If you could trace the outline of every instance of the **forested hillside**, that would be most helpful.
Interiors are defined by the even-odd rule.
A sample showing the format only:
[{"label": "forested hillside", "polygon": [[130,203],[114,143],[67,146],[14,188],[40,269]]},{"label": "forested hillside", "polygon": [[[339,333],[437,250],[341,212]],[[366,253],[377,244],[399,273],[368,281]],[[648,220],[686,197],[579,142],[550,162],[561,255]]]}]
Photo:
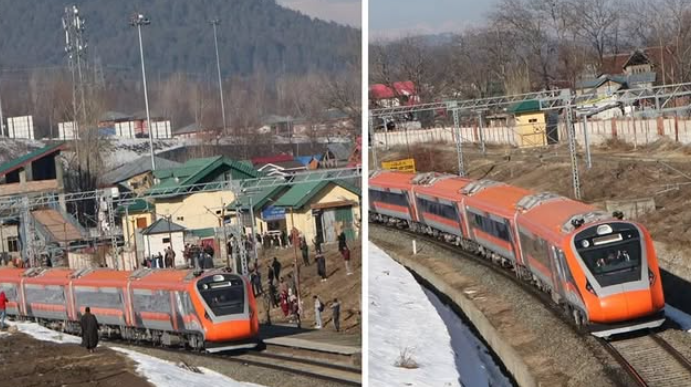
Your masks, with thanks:
[{"label": "forested hillside", "polygon": [[219,43],[225,76],[244,75],[260,71],[271,74],[284,73],[303,74],[310,71],[333,72],[343,70],[347,62],[352,61],[352,52],[347,49],[360,40],[360,30],[314,19],[276,4],[273,0],[133,0],[0,0],[0,32],[0,68],[32,68],[65,64],[64,43],[61,20],[66,5],[76,4],[87,19],[87,33],[91,58],[99,58],[105,72],[114,71],[134,72],[138,70],[139,58],[136,30],[128,24],[131,15],[137,11],[150,16],[151,25],[144,28],[147,67],[151,70],[163,74],[174,72],[207,73],[215,66],[212,29],[208,21],[213,18],[220,18]]}]

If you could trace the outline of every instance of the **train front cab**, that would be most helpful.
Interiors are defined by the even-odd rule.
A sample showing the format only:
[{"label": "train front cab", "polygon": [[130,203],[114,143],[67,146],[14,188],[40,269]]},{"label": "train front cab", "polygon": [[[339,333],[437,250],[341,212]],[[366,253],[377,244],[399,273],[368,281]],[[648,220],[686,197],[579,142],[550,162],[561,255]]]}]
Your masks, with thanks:
[{"label": "train front cab", "polygon": [[582,229],[576,229],[565,250],[573,253],[573,258],[582,275],[578,285],[587,311],[588,327],[593,335],[603,337],[644,329],[658,327],[664,323],[664,298],[656,256],[650,235],[642,226],[631,222],[617,221],[610,221],[586,226]]},{"label": "train front cab", "polygon": [[230,341],[236,341],[249,340],[257,336],[259,329],[258,318],[254,296],[247,280],[240,276],[228,273],[218,273],[199,278],[193,284],[194,288],[193,293],[197,296],[192,298],[197,310],[201,312],[205,341],[212,343],[220,343]]}]

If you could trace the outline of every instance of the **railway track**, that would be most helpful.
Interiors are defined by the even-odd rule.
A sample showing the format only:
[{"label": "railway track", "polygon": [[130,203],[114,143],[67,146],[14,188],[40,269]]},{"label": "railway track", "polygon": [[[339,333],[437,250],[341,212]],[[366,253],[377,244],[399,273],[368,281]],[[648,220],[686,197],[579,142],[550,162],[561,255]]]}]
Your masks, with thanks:
[{"label": "railway track", "polygon": [[[653,331],[644,336],[610,341],[598,338],[597,340],[639,387],[691,387],[691,361],[687,359],[669,343]],[[442,249],[456,254],[493,270],[516,284],[547,307],[558,317],[579,334],[584,335],[584,331],[575,326],[562,309],[552,302],[550,297],[545,293],[525,282],[519,280],[512,271],[497,265],[488,260],[426,235],[417,234],[407,230],[370,223],[370,226],[384,231],[402,234],[416,238]]]},{"label": "railway track", "polygon": [[691,362],[687,359],[665,340],[654,332],[640,337],[612,341],[600,340],[605,348],[635,381],[640,387],[686,387],[691,386]]},{"label": "railway track", "polygon": [[264,350],[252,349],[232,350],[214,353],[183,350],[176,348],[160,347],[145,342],[135,343],[122,340],[109,339],[107,342],[123,347],[140,348],[182,355],[206,358],[270,369],[307,377],[313,379],[349,386],[362,386],[362,372],[360,368],[345,364],[341,361],[331,359],[327,361],[319,360],[326,357],[320,352],[304,349],[289,351],[269,346]]}]

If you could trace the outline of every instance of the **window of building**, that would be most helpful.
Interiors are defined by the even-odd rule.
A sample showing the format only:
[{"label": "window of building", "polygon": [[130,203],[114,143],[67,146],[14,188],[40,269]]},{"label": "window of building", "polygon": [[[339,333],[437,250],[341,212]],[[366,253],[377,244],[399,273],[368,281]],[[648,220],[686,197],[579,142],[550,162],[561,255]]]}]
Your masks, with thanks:
[{"label": "window of building", "polygon": [[162,241],[162,243],[170,243],[170,238],[163,238]]},{"label": "window of building", "polygon": [[529,123],[537,123],[538,120],[536,119],[531,119],[530,118]]},{"label": "window of building", "polygon": [[9,237],[7,238],[8,252],[19,252],[19,242],[17,237]]}]

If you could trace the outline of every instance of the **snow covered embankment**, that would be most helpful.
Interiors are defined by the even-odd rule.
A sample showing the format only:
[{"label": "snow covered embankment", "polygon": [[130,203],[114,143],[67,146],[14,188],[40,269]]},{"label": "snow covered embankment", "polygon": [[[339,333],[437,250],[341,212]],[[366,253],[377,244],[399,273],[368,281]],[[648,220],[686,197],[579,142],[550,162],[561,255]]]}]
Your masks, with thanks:
[{"label": "snow covered embankment", "polygon": [[[202,367],[197,368],[202,373],[197,373],[180,367],[173,363],[126,349],[114,347],[113,350],[123,353],[137,363],[137,372],[157,387],[179,387],[202,386],[245,387],[263,387],[257,384],[236,381],[220,374]],[[39,340],[68,344],[81,344],[81,338],[75,336],[64,334],[45,328],[34,323],[19,323],[7,322],[17,327],[18,331],[29,335]]]},{"label": "snow covered embankment", "polygon": [[[369,383],[373,386],[486,386],[491,384],[497,386],[510,386],[481,344],[455,314],[430,293],[430,298],[409,272],[376,246],[370,243],[369,262]],[[414,367],[408,368],[397,366],[405,352]]]}]

